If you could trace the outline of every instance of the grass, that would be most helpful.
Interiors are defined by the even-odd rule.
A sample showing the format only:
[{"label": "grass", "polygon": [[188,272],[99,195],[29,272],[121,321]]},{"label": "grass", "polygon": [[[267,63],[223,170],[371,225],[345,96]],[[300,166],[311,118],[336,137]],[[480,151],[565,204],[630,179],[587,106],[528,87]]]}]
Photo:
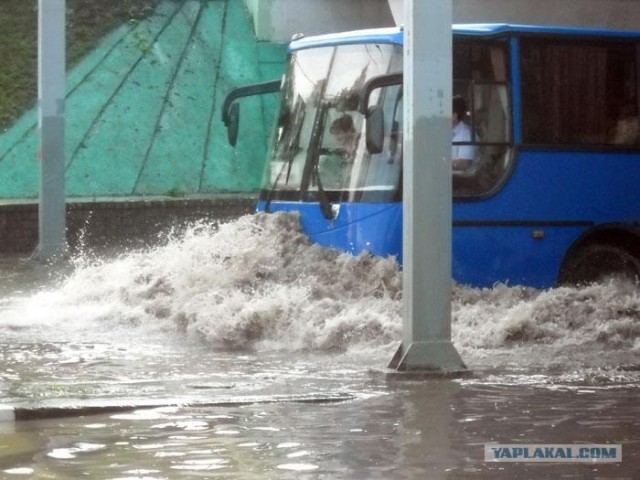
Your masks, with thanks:
[{"label": "grass", "polygon": [[[0,133],[6,130],[22,113],[36,104],[37,96],[37,58],[38,0],[0,0]],[[66,0],[67,16],[66,20],[67,66],[71,66],[90,50],[97,41],[116,26],[124,22],[137,21],[146,16],[152,11],[158,0]]]}]

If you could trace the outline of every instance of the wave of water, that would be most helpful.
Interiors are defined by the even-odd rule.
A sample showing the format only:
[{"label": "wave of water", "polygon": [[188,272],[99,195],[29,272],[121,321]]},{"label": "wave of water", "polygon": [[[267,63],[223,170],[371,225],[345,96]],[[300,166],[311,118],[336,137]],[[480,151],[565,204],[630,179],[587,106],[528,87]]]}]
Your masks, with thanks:
[{"label": "wave of water", "polygon": [[[393,259],[373,258],[366,255],[355,257],[312,245],[301,231],[298,218],[290,214],[256,214],[221,225],[196,224],[183,236],[168,239],[165,245],[147,251],[123,254],[117,259],[97,260],[88,255],[74,258],[75,270],[59,287],[1,306],[0,330],[42,331],[60,337],[75,335],[137,337],[155,335],[194,339],[217,350],[378,352],[389,356],[400,342],[402,323],[402,276]],[[523,356],[547,364],[576,361],[597,364],[603,358],[611,365],[640,365],[640,290],[637,285],[613,280],[607,284],[545,290],[498,285],[491,289],[477,289],[453,285],[453,341],[468,362],[492,365],[504,357],[517,364]]]}]

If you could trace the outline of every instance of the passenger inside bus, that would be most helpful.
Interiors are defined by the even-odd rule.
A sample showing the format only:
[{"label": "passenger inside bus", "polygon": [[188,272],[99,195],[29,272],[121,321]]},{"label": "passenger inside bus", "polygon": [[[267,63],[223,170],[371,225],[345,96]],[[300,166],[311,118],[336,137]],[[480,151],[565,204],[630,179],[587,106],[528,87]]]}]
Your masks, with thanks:
[{"label": "passenger inside bus", "polygon": [[612,143],[616,145],[638,145],[640,142],[640,120],[636,114],[636,107],[632,104],[626,104],[621,108],[619,117],[614,128],[612,136]]},{"label": "passenger inside bus", "polygon": [[472,142],[472,133],[470,128],[465,121],[467,116],[467,109],[465,100],[462,96],[456,95],[453,98],[452,127],[452,163],[454,172],[464,172],[472,167],[474,160],[474,146],[469,143]]},{"label": "passenger inside bus", "polygon": [[334,142],[339,152],[346,158],[352,158],[355,152],[356,146],[357,133],[354,124],[353,118],[348,114],[343,114],[343,115],[334,120],[329,128],[329,132],[333,137]]},{"label": "passenger inside bus", "polygon": [[331,136],[320,151],[319,168],[321,175],[321,180],[325,188],[330,189],[343,189],[348,185],[351,168],[357,148],[358,136],[352,116],[346,113],[341,115],[331,122],[328,132]]}]

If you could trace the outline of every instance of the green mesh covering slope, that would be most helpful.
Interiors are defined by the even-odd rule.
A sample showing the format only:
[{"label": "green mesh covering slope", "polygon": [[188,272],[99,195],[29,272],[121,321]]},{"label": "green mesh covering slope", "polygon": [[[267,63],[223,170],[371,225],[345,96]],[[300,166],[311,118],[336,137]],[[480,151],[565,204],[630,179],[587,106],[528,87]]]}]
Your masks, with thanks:
[{"label": "green mesh covering slope", "polygon": [[[164,1],[150,18],[136,24],[122,26],[103,39],[94,51],[68,75],[66,118],[67,195],[71,197],[185,195],[225,192],[251,192],[258,188],[262,175],[266,149],[266,140],[275,108],[275,98],[250,98],[241,101],[241,135],[235,150],[228,145],[220,111],[226,92],[234,86],[277,78],[281,75],[285,53],[284,46],[257,42],[241,0]],[[0,137],[0,198],[34,198],[38,193],[37,136],[37,112],[31,111]]]}]

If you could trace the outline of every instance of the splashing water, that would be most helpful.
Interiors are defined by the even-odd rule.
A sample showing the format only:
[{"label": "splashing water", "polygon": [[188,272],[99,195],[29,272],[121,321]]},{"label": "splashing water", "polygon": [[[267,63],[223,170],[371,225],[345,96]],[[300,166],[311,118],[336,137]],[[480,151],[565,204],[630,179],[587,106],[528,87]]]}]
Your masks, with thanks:
[{"label": "splashing water", "polygon": [[[0,330],[39,329],[47,332],[47,338],[74,335],[157,335],[182,336],[204,342],[216,350],[377,352],[388,356],[399,344],[402,327],[402,276],[394,259],[347,255],[311,244],[302,231],[296,214],[253,214],[222,225],[201,224],[191,227],[184,236],[170,239],[164,246],[121,256],[114,260],[97,261],[86,255],[74,259],[75,270],[61,286],[3,306]],[[529,288],[498,285],[490,290],[453,286],[453,341],[468,363],[489,366],[499,363],[555,365],[561,363],[618,366],[640,364],[640,292],[638,286],[620,281],[580,288],[560,288],[542,291]]]},{"label": "splashing water", "polygon": [[66,326],[65,330],[97,329],[106,333],[119,329],[139,328],[146,331],[181,332],[188,336],[196,336],[218,349],[284,349],[336,350],[363,342],[372,345],[387,345],[399,339],[401,278],[393,259],[374,259],[368,256],[353,257],[310,244],[300,228],[296,215],[260,215],[244,216],[236,221],[218,226],[203,224],[192,227],[183,237],[170,240],[167,245],[147,251],[125,255],[115,260],[100,262],[83,257],[76,259],[76,270],[59,289],[37,294],[5,313],[2,324],[6,326],[42,325],[56,328]]}]

